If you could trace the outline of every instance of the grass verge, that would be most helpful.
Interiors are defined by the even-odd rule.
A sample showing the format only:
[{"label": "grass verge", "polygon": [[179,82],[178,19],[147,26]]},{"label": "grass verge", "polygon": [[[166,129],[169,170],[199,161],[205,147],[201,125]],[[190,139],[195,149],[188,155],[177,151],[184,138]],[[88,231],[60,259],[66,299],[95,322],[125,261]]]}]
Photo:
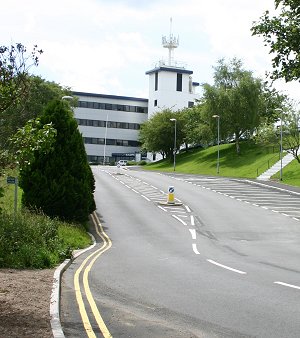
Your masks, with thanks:
[{"label": "grass verge", "polygon": [[[279,156],[278,149],[274,149],[273,147],[265,148],[261,147],[250,141],[245,141],[240,144],[241,151],[238,155],[236,151],[235,144],[220,144],[220,176],[248,178],[255,178],[262,173],[279,160]],[[176,172],[181,172],[185,173],[209,175],[216,175],[217,154],[218,146],[213,146],[205,149],[191,150],[187,152],[183,152],[177,155],[176,156]],[[145,166],[145,168],[150,170],[173,171],[173,161],[167,160],[164,160]]]},{"label": "grass verge", "polygon": [[4,196],[0,199],[2,212],[0,212],[0,268],[34,268],[38,269],[54,267],[67,258],[71,258],[73,250],[85,248],[92,243],[91,239],[87,232],[88,224],[72,224],[61,221],[57,219],[52,219],[47,216],[40,213],[33,213],[25,210],[21,210],[21,202],[22,190],[18,187],[18,212],[14,215],[14,192],[15,188],[14,184],[6,184],[6,176],[17,176],[15,171],[7,170],[0,180],[0,185],[4,190]]}]

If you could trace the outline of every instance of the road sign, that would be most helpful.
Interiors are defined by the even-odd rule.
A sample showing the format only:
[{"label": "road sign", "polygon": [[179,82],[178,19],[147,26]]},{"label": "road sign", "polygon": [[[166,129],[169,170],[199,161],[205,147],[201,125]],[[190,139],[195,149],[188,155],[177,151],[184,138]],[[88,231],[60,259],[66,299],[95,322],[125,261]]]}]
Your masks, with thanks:
[{"label": "road sign", "polygon": [[171,185],[168,189],[169,193],[174,193],[174,187],[172,186]]},{"label": "road sign", "polygon": [[8,176],[7,179],[7,184],[15,184],[16,182],[16,177],[12,177]]}]

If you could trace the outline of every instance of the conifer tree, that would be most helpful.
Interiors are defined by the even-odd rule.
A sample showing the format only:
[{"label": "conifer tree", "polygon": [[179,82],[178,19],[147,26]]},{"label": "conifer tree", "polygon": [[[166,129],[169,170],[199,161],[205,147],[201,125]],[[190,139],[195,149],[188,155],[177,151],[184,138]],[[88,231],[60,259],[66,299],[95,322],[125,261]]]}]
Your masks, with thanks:
[{"label": "conifer tree", "polygon": [[62,220],[80,222],[86,220],[91,212],[95,210],[95,205],[93,194],[95,187],[94,178],[90,167],[88,163],[83,141],[71,109],[66,101],[54,100],[49,103],[45,109],[41,117],[42,124],[52,123],[57,132],[56,140],[53,145],[53,150],[47,153],[36,151],[34,155],[34,160],[20,171],[20,185],[23,189],[22,204],[28,208],[41,210],[51,217],[58,217]]}]

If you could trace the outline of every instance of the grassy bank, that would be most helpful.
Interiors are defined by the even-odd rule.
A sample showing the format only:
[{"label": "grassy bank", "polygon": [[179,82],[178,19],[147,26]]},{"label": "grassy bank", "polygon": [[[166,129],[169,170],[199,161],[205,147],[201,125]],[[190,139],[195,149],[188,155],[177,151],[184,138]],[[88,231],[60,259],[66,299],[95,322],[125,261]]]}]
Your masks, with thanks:
[{"label": "grassy bank", "polygon": [[[293,160],[293,161],[283,168],[282,175],[282,182],[289,185],[296,186],[300,186],[300,164],[296,161],[298,160]],[[280,178],[280,173],[278,172],[271,178],[274,179],[279,180]]]},{"label": "grassy bank", "polygon": [[84,248],[91,244],[91,239],[87,232],[88,224],[72,224],[63,222],[57,219],[52,219],[40,213],[32,213],[25,210],[21,210],[21,200],[22,190],[18,187],[18,211],[16,215],[14,213],[14,184],[6,184],[6,176],[16,176],[16,172],[8,171],[1,177],[0,184],[4,189],[4,196],[0,198],[2,211],[0,214],[0,268],[49,268],[54,267],[60,263],[65,259],[72,257],[72,250]]},{"label": "grassy bank", "polygon": [[[248,178],[255,178],[262,173],[279,160],[279,150],[272,147],[264,148],[253,143],[254,142],[241,142],[241,149],[240,154],[237,154],[235,144],[220,144],[220,176]],[[216,175],[217,154],[218,146],[215,146],[204,149],[191,150],[176,155],[176,171],[180,172],[196,174],[212,175]],[[147,165],[146,168],[150,170],[173,171],[173,162],[169,160],[164,160],[156,163]]]}]

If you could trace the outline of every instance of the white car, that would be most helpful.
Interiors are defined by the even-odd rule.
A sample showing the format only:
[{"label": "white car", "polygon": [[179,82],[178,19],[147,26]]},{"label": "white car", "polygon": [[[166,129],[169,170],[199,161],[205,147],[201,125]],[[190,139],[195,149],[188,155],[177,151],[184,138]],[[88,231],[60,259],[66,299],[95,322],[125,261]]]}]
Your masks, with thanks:
[{"label": "white car", "polygon": [[118,166],[126,166],[127,165],[127,161],[125,160],[119,160],[117,163]]}]

